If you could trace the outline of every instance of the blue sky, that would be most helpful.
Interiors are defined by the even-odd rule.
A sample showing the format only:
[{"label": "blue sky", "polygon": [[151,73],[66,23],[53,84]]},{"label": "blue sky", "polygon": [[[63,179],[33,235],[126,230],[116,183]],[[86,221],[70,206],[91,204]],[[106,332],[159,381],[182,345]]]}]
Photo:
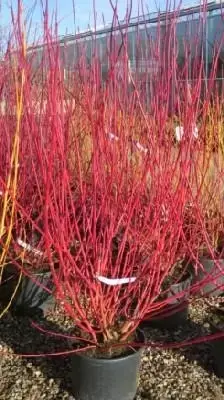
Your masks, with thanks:
[{"label": "blue sky", "polygon": [[[73,0],[48,0],[50,15],[55,10],[57,5],[58,11],[58,20],[60,21],[59,28],[59,34],[74,33],[74,25]],[[87,28],[89,23],[93,27],[93,0],[75,0],[76,16],[76,26],[83,30]],[[102,14],[103,14],[106,22],[111,22],[113,12],[108,0],[95,0],[97,15],[97,25],[102,24]],[[2,4],[1,15],[1,26],[5,27],[10,26],[10,3],[16,9],[17,0],[1,0]],[[40,27],[42,18],[41,13],[41,1],[37,0],[37,4],[33,13],[33,27]],[[124,19],[127,4],[127,0],[118,0],[118,10],[120,19]],[[146,10],[155,11],[156,9],[155,0],[141,0]],[[25,0],[23,1],[26,11],[31,10],[35,0]],[[132,16],[138,16],[138,0],[133,0],[133,9]],[[166,0],[156,0],[158,6],[160,6],[161,10],[164,10],[166,6]],[[193,2],[193,0],[189,0],[188,3]],[[184,1],[185,4],[187,0]]]},{"label": "blue sky", "polygon": [[[66,28],[69,33],[74,31],[74,23],[73,0],[48,0],[50,14],[57,8],[58,10],[58,18],[60,21],[60,34],[66,33]],[[87,28],[88,24],[93,25],[93,0],[75,0],[76,18],[76,25],[82,30]],[[106,22],[110,22],[113,14],[112,9],[108,0],[95,0],[96,9],[97,15],[98,25],[102,24],[102,14],[103,14]],[[9,24],[10,18],[10,4],[12,4],[14,8],[16,8],[17,0],[2,0],[2,6],[1,18],[3,26]],[[34,23],[40,24],[41,18],[41,1],[37,0],[37,4],[33,16]],[[118,0],[118,11],[120,19],[124,18],[127,4],[127,0]],[[32,6],[35,2],[35,0],[24,0],[23,2],[26,10],[32,9]],[[133,0],[133,16],[138,15],[138,1]],[[155,9],[155,7],[150,7],[151,9]]]}]

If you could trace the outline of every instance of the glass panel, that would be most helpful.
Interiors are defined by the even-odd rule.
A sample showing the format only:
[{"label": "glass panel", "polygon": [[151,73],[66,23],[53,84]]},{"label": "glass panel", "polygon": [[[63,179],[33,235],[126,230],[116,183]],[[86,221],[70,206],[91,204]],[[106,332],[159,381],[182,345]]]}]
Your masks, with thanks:
[{"label": "glass panel", "polygon": [[128,32],[128,53],[130,61],[133,62],[135,59],[135,50],[136,42],[135,38],[136,40],[136,35],[135,31],[131,31],[133,32]]}]

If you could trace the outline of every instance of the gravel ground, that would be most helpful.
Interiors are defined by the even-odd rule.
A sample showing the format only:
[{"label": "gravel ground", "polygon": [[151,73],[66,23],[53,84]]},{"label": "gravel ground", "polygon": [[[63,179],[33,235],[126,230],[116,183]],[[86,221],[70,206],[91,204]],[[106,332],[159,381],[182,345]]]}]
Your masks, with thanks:
[{"label": "gravel ground", "polygon": [[[0,359],[0,400],[37,400],[44,399],[49,400],[72,399],[70,377],[70,362],[69,357],[24,358],[15,355],[15,353],[34,353],[60,351],[68,348],[66,339],[51,337],[41,333],[32,327],[29,318],[15,316],[9,312],[0,322],[0,351],[2,355]],[[213,372],[213,361],[211,355],[211,344],[203,344],[180,350],[166,350],[148,349],[143,352],[141,371],[140,384],[136,400],[150,399],[159,400],[171,399],[176,400],[182,399],[197,400],[224,400],[224,379],[218,379]],[[171,334],[166,331],[161,331],[154,329],[147,329],[146,335],[152,339],[156,338],[162,341],[178,341],[192,337],[204,335],[209,332],[209,327],[206,321],[209,310],[202,300],[198,300],[190,309],[190,319],[187,325]],[[47,316],[44,322],[44,326],[51,330],[70,329],[70,323],[63,317],[58,309],[54,314]]]}]

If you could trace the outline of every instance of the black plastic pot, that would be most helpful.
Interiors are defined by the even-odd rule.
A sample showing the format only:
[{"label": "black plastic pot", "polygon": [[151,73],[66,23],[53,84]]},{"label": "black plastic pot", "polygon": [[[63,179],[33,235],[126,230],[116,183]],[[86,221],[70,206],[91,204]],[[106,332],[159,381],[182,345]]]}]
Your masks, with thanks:
[{"label": "black plastic pot", "polygon": [[1,303],[6,304],[10,301],[12,295],[15,287],[16,281],[18,278],[18,271],[16,267],[12,265],[8,265],[3,268],[2,279],[0,287],[0,299]]},{"label": "black plastic pot", "polygon": [[[221,339],[215,340],[212,343],[212,353],[214,361],[214,371],[218,378],[224,378],[224,338]],[[211,325],[211,329],[212,333],[218,333],[222,332],[222,329],[216,325],[212,324]]]},{"label": "black plastic pot", "polygon": [[72,357],[72,382],[73,394],[76,400],[133,400],[137,391],[139,376],[139,370],[142,351],[141,349],[135,351],[131,351],[128,355],[122,357],[110,359],[97,359],[86,356],[81,353],[74,354]]},{"label": "black plastic pot", "polygon": [[166,308],[163,312],[164,314],[160,317],[152,319],[148,321],[144,321],[141,325],[143,327],[149,327],[161,329],[165,329],[169,330],[176,329],[180,326],[185,324],[186,323],[188,318],[189,310],[188,302],[185,302],[178,306],[167,306]]},{"label": "black plastic pot", "polygon": [[201,258],[200,261],[204,268],[204,271],[200,268],[194,278],[194,283],[198,283],[203,280],[207,278],[209,279],[209,275],[210,275],[216,278],[215,282],[211,282],[205,283],[201,289],[200,288],[200,293],[203,295],[214,296],[220,296],[224,294],[224,260],[219,260],[219,264],[220,266],[223,270],[223,274],[222,275],[219,268],[218,268],[213,260],[205,258]]},{"label": "black plastic pot", "polygon": [[26,276],[22,276],[22,281],[14,300],[13,305],[16,312],[22,314],[31,314],[35,311],[41,311],[44,313],[51,307],[53,307],[54,303],[54,299],[52,295],[48,292],[41,286],[39,284],[44,286],[52,291],[53,285],[51,277],[51,273],[48,271],[43,273],[34,274],[32,279]]},{"label": "black plastic pot", "polygon": [[[190,274],[186,279],[176,284],[171,285],[170,289],[167,295],[168,302],[164,309],[160,311],[161,316],[158,314],[156,317],[146,321],[143,321],[140,326],[143,328],[146,327],[150,327],[162,329],[174,329],[183,324],[187,322],[189,308],[188,305],[188,300],[190,293],[190,289],[192,281],[192,277]],[[184,292],[177,298],[171,298],[176,295],[182,292]]]}]

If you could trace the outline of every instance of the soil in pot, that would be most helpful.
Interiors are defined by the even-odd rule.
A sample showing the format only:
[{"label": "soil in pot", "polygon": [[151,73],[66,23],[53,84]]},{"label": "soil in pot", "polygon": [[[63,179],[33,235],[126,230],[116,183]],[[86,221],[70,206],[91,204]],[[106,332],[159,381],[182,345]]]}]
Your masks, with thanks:
[{"label": "soil in pot", "polygon": [[[133,400],[136,394],[139,378],[139,371],[142,349],[135,349],[126,347],[120,354],[116,354],[111,358],[101,355],[100,357],[99,353],[77,353],[72,356],[72,380],[73,394],[76,400]],[[143,334],[138,336],[138,340],[143,341]],[[97,354],[100,358],[96,358]]]},{"label": "soil in pot", "polygon": [[[204,270],[200,268],[197,273],[194,277],[194,282],[195,284],[207,278],[208,278],[208,283],[205,283],[199,292],[203,295],[212,296],[220,296],[224,294],[224,259],[220,259],[219,262],[220,268],[223,269],[223,275],[220,271],[220,270],[215,263],[214,260],[204,257],[200,259],[200,261],[203,266]],[[216,281],[212,282],[209,282],[209,279],[210,275],[214,277]]]},{"label": "soil in pot", "polygon": [[[214,361],[214,370],[216,374],[219,378],[224,378],[224,337],[221,339],[219,339],[212,342],[212,349]],[[224,303],[223,306],[219,306],[212,310],[211,316],[210,319],[210,324],[212,333],[217,333],[224,332]]]}]

